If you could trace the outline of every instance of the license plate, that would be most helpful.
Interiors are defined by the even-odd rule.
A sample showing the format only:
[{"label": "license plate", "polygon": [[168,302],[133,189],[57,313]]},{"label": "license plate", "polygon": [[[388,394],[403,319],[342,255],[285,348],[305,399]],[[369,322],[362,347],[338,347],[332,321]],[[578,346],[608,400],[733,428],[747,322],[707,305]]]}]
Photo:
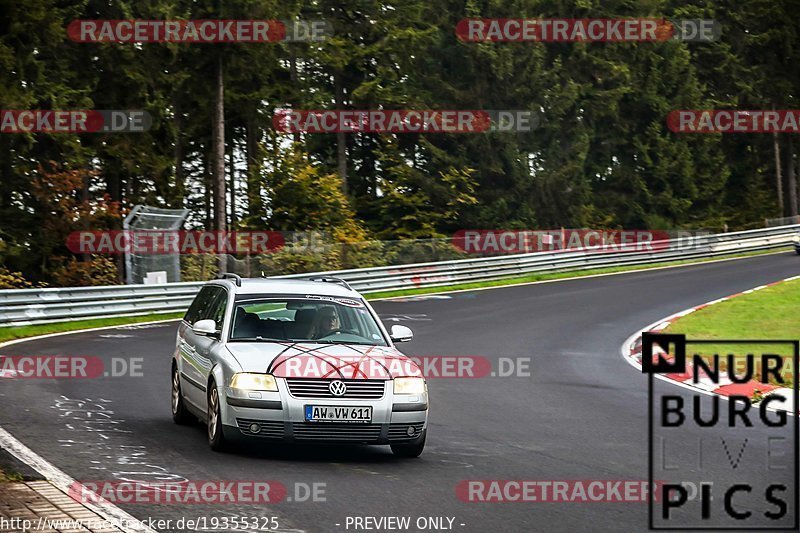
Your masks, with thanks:
[{"label": "license plate", "polygon": [[372,407],[368,406],[357,407],[345,406],[335,406],[305,405],[305,420],[309,422],[342,422],[369,423],[372,419]]}]

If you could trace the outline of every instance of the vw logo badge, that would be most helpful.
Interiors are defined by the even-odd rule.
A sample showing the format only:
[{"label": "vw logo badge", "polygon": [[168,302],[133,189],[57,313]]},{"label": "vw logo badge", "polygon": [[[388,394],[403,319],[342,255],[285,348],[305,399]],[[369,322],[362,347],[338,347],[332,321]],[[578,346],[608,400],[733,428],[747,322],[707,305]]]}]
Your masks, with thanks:
[{"label": "vw logo badge", "polygon": [[339,380],[334,380],[329,385],[329,390],[332,395],[337,397],[341,397],[346,393],[347,389],[345,383]]}]

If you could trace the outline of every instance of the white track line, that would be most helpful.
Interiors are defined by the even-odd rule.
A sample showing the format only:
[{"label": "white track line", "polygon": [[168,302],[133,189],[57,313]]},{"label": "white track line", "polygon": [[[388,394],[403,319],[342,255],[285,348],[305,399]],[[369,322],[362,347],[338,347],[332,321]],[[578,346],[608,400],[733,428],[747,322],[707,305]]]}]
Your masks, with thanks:
[{"label": "white track line", "polygon": [[[12,455],[38,472],[64,493],[69,494],[69,489],[76,481],[54,465],[43,458],[25,445],[0,426],[0,447],[9,451]],[[120,508],[108,502],[101,505],[90,502],[81,502],[89,509],[127,533],[158,533],[157,531],[144,525],[137,519]],[[81,333],[116,328],[133,325],[142,325],[171,322],[179,319],[160,320],[128,324],[123,324],[48,334],[32,337],[16,339],[0,344],[0,349],[14,344],[64,335]]]},{"label": "white track line", "polygon": [[[46,460],[29,448],[0,426],[0,447],[9,451],[12,455],[38,472],[59,489],[68,494],[70,488],[76,481],[54,465]],[[98,496],[102,506],[91,502],[80,502],[85,506],[126,533],[159,533],[125,511],[102,498]],[[11,340],[0,344],[0,348],[19,343],[66,335],[113,329],[124,327],[166,323],[180,321],[179,318],[116,325],[53,333]],[[301,529],[286,529],[278,528],[274,533],[306,533]]]},{"label": "white track line", "polygon": [[180,321],[180,317],[171,319],[156,320],[144,322],[123,323],[115,325],[89,328],[77,330],[73,330],[39,335],[31,337],[26,337],[10,340],[0,344],[0,348],[4,348],[8,346],[24,342],[34,341],[59,336],[82,333],[127,327],[166,323]]},{"label": "white track line", "polygon": [[[69,494],[70,488],[76,481],[68,475],[27,447],[4,429],[0,426],[0,446],[21,461],[37,471],[65,494]],[[110,503],[100,505],[90,502],[82,502],[85,506],[116,527],[127,533],[158,533],[157,531],[148,527],[120,508]]]},{"label": "white track line", "polygon": [[[717,299],[707,303],[698,305],[670,315],[640,329],[625,340],[621,347],[621,354],[624,360],[641,372],[642,367],[631,353],[630,349],[638,338],[645,332],[651,331],[663,324],[665,327],[678,318],[694,312],[699,307],[703,307],[730,300],[737,295],[746,293],[749,291],[743,291],[734,295]],[[666,375],[656,373],[655,377],[671,384],[682,387],[689,390],[712,396],[717,396],[726,401],[730,400],[727,396],[717,394],[711,391],[668,378]],[[793,276],[779,281],[778,283],[800,279],[800,276]],[[776,411],[780,408],[774,407],[767,407],[771,410]],[[795,411],[800,411],[799,407],[795,406]],[[764,285],[758,288],[765,287],[769,285]]]},{"label": "white track line", "polygon": [[[377,298],[369,298],[370,293],[362,293],[371,301],[387,301],[418,296],[446,295],[454,293],[471,292],[541,284],[561,282],[638,273],[694,266],[708,265],[732,261],[782,254],[787,254],[786,249],[777,251],[760,254],[729,258],[715,259],[655,267],[645,267],[637,269],[617,272],[604,273],[527,282],[466,289],[444,290],[437,292],[423,293]],[[411,285],[397,290],[406,290],[423,289],[426,287],[416,287]],[[451,285],[470,283],[470,281],[453,282]],[[502,280],[486,280],[489,282]],[[430,287],[434,290],[438,287]],[[379,292],[389,292],[382,290]]]}]

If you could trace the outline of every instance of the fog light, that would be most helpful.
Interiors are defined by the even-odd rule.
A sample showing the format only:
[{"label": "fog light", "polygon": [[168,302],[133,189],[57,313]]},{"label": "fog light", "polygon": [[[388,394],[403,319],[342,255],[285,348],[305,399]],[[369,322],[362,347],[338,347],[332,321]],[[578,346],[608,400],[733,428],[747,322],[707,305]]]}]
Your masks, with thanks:
[{"label": "fog light", "polygon": [[416,431],[415,432],[415,428],[413,426],[409,426],[407,430],[407,434],[410,436],[414,436]]},{"label": "fog light", "polygon": [[259,424],[255,423],[254,423],[249,426],[250,432],[256,434],[260,432],[261,428]]}]

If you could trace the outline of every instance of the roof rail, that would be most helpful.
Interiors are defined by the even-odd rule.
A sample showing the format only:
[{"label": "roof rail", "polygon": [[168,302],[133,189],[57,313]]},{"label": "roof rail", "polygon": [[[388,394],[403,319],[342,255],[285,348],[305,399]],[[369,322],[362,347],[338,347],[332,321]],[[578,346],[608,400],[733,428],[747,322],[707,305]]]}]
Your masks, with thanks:
[{"label": "roof rail", "polygon": [[307,277],[308,281],[320,282],[335,283],[340,285],[352,291],[352,287],[342,278],[327,276],[313,276],[308,278]]},{"label": "roof rail", "polygon": [[232,273],[224,273],[220,275],[218,279],[232,279],[236,285],[237,287],[241,287],[242,283],[242,279],[239,275]]}]

